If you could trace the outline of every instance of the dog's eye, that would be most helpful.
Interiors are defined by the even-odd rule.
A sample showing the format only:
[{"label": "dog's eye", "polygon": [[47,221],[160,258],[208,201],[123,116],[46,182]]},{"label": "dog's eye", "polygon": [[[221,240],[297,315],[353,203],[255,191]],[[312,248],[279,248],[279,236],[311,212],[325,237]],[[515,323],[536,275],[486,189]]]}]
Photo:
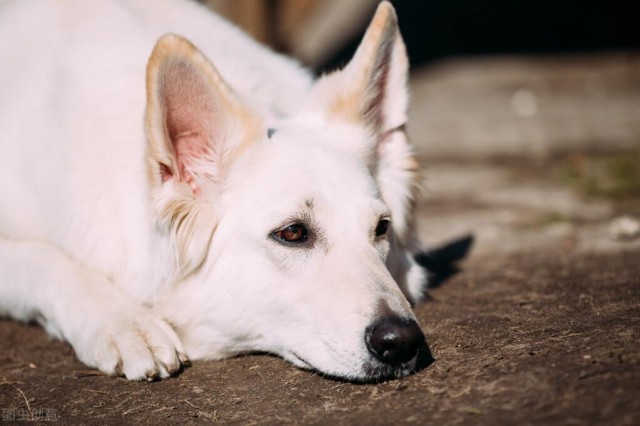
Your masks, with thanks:
[{"label": "dog's eye", "polygon": [[386,235],[390,221],[387,219],[381,219],[378,223],[375,230],[375,234],[376,238]]},{"label": "dog's eye", "polygon": [[286,227],[278,231],[274,232],[274,236],[278,239],[285,242],[292,243],[302,243],[307,241],[308,236],[308,232],[305,226],[301,224],[294,224]]}]

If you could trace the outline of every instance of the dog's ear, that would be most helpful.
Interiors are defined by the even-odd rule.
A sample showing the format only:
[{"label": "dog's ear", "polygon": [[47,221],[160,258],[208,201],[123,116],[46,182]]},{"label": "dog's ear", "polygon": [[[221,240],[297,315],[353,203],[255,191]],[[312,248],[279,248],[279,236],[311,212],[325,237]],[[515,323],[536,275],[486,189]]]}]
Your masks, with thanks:
[{"label": "dog's ear", "polygon": [[[374,145],[366,147],[363,153],[378,184],[384,199],[392,212],[392,249],[389,258],[390,270],[401,287],[422,287],[426,281],[422,270],[413,259],[413,254],[422,249],[415,230],[415,207],[421,191],[421,167],[409,142],[405,128],[408,104],[408,74],[409,64],[405,46],[398,28],[397,17],[391,3],[383,1],[379,5],[373,18],[354,56],[344,69],[322,77],[316,84],[313,101],[319,103],[328,119],[334,119],[365,126],[371,135]],[[356,152],[362,152],[362,147],[355,147]]]},{"label": "dog's ear", "polygon": [[395,11],[389,2],[383,1],[379,5],[362,41],[350,62],[341,70],[323,77],[318,83],[317,92],[326,111],[332,117],[353,122],[364,122],[375,135],[382,137],[389,131],[403,126],[406,121],[406,112],[408,101],[407,83],[408,73],[408,62],[405,45],[399,32]]},{"label": "dog's ear", "polygon": [[147,65],[147,101],[145,119],[145,129],[148,142],[148,172],[158,225],[167,232],[172,240],[180,275],[184,275],[197,267],[203,261],[216,221],[214,211],[216,196],[229,166],[241,151],[252,141],[256,139],[262,123],[238,98],[224,81],[215,68],[190,42],[179,36],[168,34],[158,40]]},{"label": "dog's ear", "polygon": [[382,1],[379,6],[354,56],[344,69],[322,77],[314,89],[315,101],[319,101],[327,117],[366,126],[372,137],[375,146],[367,147],[365,153],[371,169],[379,184],[384,199],[392,210],[394,229],[401,241],[408,243],[411,238],[413,223],[413,208],[420,189],[421,177],[419,164],[408,141],[404,126],[407,120],[408,94],[407,82],[409,65],[405,46],[399,31],[395,12],[390,2]]}]

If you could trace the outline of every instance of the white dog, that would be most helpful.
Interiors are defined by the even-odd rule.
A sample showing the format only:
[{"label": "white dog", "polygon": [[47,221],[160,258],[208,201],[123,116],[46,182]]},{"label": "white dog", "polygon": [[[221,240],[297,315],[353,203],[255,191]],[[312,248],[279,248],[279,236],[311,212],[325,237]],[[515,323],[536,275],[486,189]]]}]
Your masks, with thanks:
[{"label": "white dog", "polygon": [[427,274],[413,259],[418,246],[412,221],[420,171],[405,134],[408,62],[392,5],[381,3],[352,61],[345,68],[316,80],[290,60],[272,53],[196,3],[174,0],[72,0],[60,1],[16,0],[0,4],[0,314],[42,324],[50,334],[70,342],[81,361],[106,373],[136,380],[169,377],[191,359],[218,359],[248,352],[274,352],[299,367],[350,380],[378,380],[410,374],[429,351],[409,305],[422,297]]}]

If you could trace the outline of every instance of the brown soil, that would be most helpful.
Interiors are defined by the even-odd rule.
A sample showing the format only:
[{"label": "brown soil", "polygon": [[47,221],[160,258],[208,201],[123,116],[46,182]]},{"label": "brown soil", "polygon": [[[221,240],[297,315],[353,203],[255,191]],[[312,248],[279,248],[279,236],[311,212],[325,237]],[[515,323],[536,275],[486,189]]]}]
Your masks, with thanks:
[{"label": "brown soil", "polygon": [[433,300],[416,307],[436,360],[429,368],[405,379],[378,384],[359,385],[339,382],[297,369],[278,358],[266,356],[249,356],[217,362],[197,362],[176,378],[152,383],[132,383],[120,378],[105,377],[87,369],[75,357],[67,344],[50,340],[40,328],[0,320],[0,422],[37,419],[56,420],[64,424],[166,424],[215,422],[237,424],[398,424],[402,423],[471,424],[639,424],[640,412],[640,253],[576,257],[556,252],[471,260],[460,274],[432,292]]}]

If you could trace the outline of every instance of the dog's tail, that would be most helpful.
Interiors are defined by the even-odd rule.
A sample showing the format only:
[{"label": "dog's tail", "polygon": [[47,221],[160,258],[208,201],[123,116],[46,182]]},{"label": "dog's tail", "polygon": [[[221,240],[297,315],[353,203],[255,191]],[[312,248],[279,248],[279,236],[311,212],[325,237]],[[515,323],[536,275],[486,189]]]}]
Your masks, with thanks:
[{"label": "dog's tail", "polygon": [[451,241],[431,250],[414,255],[416,262],[425,268],[428,272],[429,279],[427,289],[435,288],[440,286],[448,279],[460,271],[457,263],[466,257],[472,247],[474,240],[474,235],[467,235]]}]

